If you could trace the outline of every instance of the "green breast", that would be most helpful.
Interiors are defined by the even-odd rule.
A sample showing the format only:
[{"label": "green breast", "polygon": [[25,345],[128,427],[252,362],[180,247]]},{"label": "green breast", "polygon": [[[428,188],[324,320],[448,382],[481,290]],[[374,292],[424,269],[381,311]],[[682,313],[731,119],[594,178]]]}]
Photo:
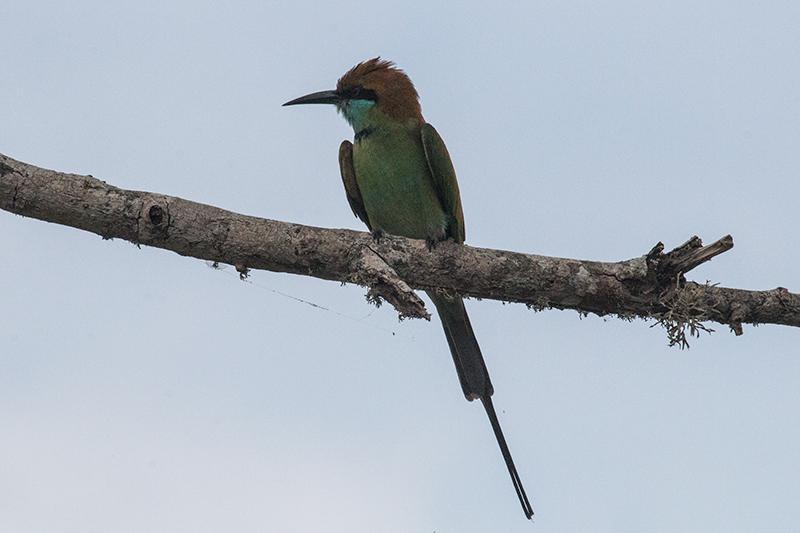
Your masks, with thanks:
[{"label": "green breast", "polygon": [[445,237],[446,217],[433,186],[420,136],[400,128],[377,128],[354,144],[353,159],[356,178],[371,225],[374,230],[381,230],[387,233],[420,239],[432,238],[438,240]]}]

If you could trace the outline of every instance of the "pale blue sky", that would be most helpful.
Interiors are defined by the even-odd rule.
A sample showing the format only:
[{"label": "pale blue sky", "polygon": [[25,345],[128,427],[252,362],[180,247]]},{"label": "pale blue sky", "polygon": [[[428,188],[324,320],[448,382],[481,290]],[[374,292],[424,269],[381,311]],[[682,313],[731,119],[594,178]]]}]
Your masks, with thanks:
[{"label": "pale blue sky", "polygon": [[[495,385],[495,405],[536,514],[533,526],[524,519],[481,405],[464,401],[439,322],[398,322],[393,309],[366,304],[363,288],[258,271],[244,284],[230,267],[216,272],[202,262],[0,212],[0,531],[324,531],[328,532],[615,531],[797,531],[800,525],[800,331],[786,327],[749,325],[738,339],[723,326],[693,342],[690,351],[671,350],[660,327],[558,311],[536,312],[487,300],[466,303]],[[609,262],[643,255],[661,239],[669,250],[697,233],[707,243],[732,233],[736,248],[692,272],[689,278],[744,289],[800,288],[798,221],[800,178],[800,5],[796,2],[584,2],[498,3],[364,2],[77,2],[0,2],[0,153],[46,168],[92,175],[120,187],[170,194],[244,213],[311,225],[362,229],[348,207],[338,173],[337,145],[353,133],[332,107],[281,108],[283,101],[328,88],[355,63],[379,55],[396,62],[416,83],[425,116],[446,140],[459,177],[470,245]]]}]

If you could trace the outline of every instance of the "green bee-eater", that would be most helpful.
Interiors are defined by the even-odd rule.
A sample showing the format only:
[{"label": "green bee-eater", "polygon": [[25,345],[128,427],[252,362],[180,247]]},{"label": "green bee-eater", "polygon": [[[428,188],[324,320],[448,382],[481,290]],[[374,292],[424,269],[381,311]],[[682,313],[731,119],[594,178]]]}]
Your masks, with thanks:
[{"label": "green bee-eater", "polygon": [[[423,119],[417,93],[409,77],[390,62],[376,58],[357,65],[340,78],[335,90],[318,92],[292,100],[283,105],[312,104],[334,104],[354,129],[354,143],[343,141],[339,153],[339,164],[347,198],[354,213],[375,234],[385,233],[426,240],[431,244],[450,238],[461,245],[465,241],[465,230],[459,190],[449,153],[437,131]],[[493,387],[462,299],[429,291],[428,295],[436,306],[452,355],[463,391],[468,400],[480,398],[486,410],[525,514],[530,519],[533,512],[515,467],[492,404]]]}]

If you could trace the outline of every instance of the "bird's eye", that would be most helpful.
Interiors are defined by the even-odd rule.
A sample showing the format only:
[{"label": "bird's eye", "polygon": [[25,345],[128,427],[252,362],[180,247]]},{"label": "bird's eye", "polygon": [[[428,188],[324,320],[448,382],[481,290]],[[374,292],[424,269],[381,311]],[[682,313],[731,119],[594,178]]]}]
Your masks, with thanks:
[{"label": "bird's eye", "polygon": [[365,100],[376,101],[377,97],[374,90],[367,89],[359,85],[352,88],[350,92],[351,93],[350,98],[356,100]]}]

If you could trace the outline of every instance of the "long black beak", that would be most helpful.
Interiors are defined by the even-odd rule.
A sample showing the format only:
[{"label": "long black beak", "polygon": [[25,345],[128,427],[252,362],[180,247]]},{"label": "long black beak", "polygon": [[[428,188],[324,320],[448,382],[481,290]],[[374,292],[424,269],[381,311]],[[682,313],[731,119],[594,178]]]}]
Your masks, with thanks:
[{"label": "long black beak", "polygon": [[344,99],[335,91],[330,90],[313,93],[303,96],[282,104],[286,106],[304,104],[339,104]]}]

